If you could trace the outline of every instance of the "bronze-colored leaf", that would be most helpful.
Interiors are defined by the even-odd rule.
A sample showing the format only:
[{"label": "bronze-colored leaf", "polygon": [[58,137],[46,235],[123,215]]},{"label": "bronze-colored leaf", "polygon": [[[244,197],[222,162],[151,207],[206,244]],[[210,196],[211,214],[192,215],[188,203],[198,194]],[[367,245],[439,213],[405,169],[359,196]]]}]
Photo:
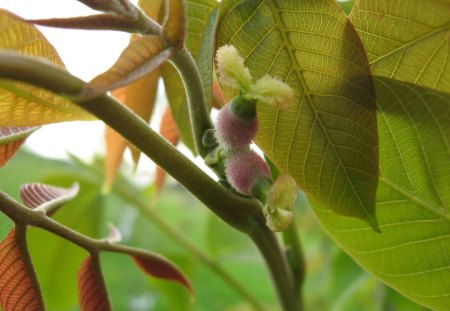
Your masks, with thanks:
[{"label": "bronze-colored leaf", "polygon": [[28,136],[38,128],[36,127],[0,127],[0,167],[6,164],[13,156],[18,150]]},{"label": "bronze-colored leaf", "polygon": [[111,310],[111,306],[109,300],[107,292],[102,274],[98,257],[88,256],[83,262],[78,273],[78,298],[81,311],[107,311]]},{"label": "bronze-colored leaf", "polygon": [[[94,119],[94,117],[76,105],[65,99],[41,88],[18,82],[0,79],[0,126],[33,126],[64,121],[79,120],[87,120]],[[5,49],[32,56],[44,58],[57,65],[63,67],[63,64],[56,51],[35,26],[25,22],[20,18],[9,12],[0,9],[0,49]]]},{"label": "bronze-colored leaf", "polygon": [[128,47],[124,50],[117,61],[112,67],[89,82],[86,88],[80,97],[86,99],[94,97],[109,90],[121,87],[135,81],[140,78],[153,71],[169,58],[173,51],[171,48],[166,48],[162,39],[154,34],[153,35],[138,37],[130,43]]},{"label": "bronze-colored leaf", "polygon": [[31,310],[35,311],[44,310],[43,302],[39,286],[34,272],[26,245],[26,227],[20,227],[18,228],[13,228],[0,244],[0,305],[4,311],[24,311]]},{"label": "bronze-colored leaf", "polygon": [[185,30],[185,5],[183,0],[165,0],[166,10],[166,15],[165,20],[163,24],[163,31],[164,37],[173,47],[178,48],[182,48],[184,44]]},{"label": "bronze-colored leaf", "polygon": [[34,19],[26,20],[27,22],[43,26],[62,28],[75,29],[103,30],[114,30],[130,32],[134,31],[134,24],[128,19],[118,15],[114,14],[95,14],[97,15],[82,16],[78,17],[64,18],[40,19]]},{"label": "bronze-colored leaf", "polygon": [[184,274],[173,264],[163,257],[155,254],[142,254],[140,255],[133,255],[132,258],[136,264],[142,271],[151,276],[162,279],[174,281],[179,283],[185,287],[191,294],[193,291],[190,283]]},{"label": "bronze-colored leaf", "polygon": [[65,188],[54,186],[38,183],[31,183],[20,186],[20,197],[25,206],[31,209],[41,209],[46,211],[49,216],[56,212],[59,207],[63,204],[72,199],[78,194],[79,186],[76,182],[71,188]]},{"label": "bronze-colored leaf", "polygon": [[[169,141],[171,144],[176,145],[179,140],[179,136],[175,121],[174,120],[170,107],[166,107],[161,121],[160,128],[160,135]],[[156,177],[155,182],[156,184],[157,192],[160,192],[164,184],[166,172],[162,168],[158,166],[156,170]]]}]

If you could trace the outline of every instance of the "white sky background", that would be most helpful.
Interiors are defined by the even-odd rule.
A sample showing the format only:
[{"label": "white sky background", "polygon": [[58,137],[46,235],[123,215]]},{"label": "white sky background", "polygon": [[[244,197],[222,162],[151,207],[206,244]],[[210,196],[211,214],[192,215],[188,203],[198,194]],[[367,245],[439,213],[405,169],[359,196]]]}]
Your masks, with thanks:
[{"label": "white sky background", "polygon": [[[87,81],[108,69],[116,60],[129,41],[129,35],[123,32],[111,31],[90,31],[59,29],[47,27],[38,27],[41,31],[57,50],[68,71],[80,78]],[[26,142],[26,146],[36,152],[50,158],[67,158],[67,151],[85,159],[90,159],[96,153],[104,153],[103,138],[104,124],[100,121],[91,121],[89,122],[66,122],[61,124],[47,125],[30,136]],[[22,17],[31,19],[80,16],[92,14],[96,12],[76,0],[1,0],[0,8],[8,10]],[[149,178],[154,174],[147,174],[154,170],[154,165],[143,155],[138,168],[139,175]],[[158,99],[160,104],[164,104],[165,98],[163,94],[162,82],[160,88]],[[160,115],[161,105],[159,105],[153,114]],[[158,128],[158,122],[152,122],[152,128]],[[126,160],[131,163],[129,155]]]}]

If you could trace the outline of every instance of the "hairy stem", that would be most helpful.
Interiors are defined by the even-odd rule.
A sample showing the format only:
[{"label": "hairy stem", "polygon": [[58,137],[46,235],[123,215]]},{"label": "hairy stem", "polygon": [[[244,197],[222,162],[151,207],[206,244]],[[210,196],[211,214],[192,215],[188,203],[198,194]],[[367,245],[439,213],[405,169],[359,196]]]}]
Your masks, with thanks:
[{"label": "hairy stem", "polygon": [[[259,202],[254,199],[247,199],[233,194],[212,179],[169,143],[152,130],[146,123],[130,110],[111,97],[104,94],[87,101],[82,101],[76,98],[85,89],[86,83],[63,70],[47,62],[15,53],[2,51],[0,55],[0,77],[21,81],[39,86],[61,95],[70,97],[78,105],[101,119],[144,153],[182,184],[213,212],[228,224],[250,236],[263,255],[269,268],[276,287],[280,300],[285,311],[299,311],[299,305],[291,274],[286,260],[273,233],[265,226],[265,222]],[[41,213],[44,217],[30,218],[36,222],[24,222],[38,226],[61,236],[89,250],[111,250],[112,243],[90,239],[87,244],[85,237],[68,228],[61,230],[64,226],[48,218]],[[15,208],[10,209],[6,208],[4,212],[15,220],[24,216],[27,212],[20,212]],[[120,252],[119,248],[127,247],[115,245],[115,251]],[[198,92],[202,88],[191,86],[197,90],[191,94]],[[35,216],[37,211],[31,211]],[[189,80],[191,77],[182,77]]]},{"label": "hairy stem", "polygon": [[233,194],[212,179],[173,146],[150,128],[147,124],[128,108],[118,102],[114,98],[104,94],[87,101],[79,101],[76,96],[82,92],[86,83],[63,70],[49,63],[15,53],[7,52],[0,52],[0,76],[33,84],[42,87],[59,94],[71,97],[75,103],[99,118],[120,134],[176,179],[217,215],[226,222],[239,230],[246,232],[253,226],[252,218],[262,213],[260,205],[256,200],[248,199]]},{"label": "hairy stem", "polygon": [[178,71],[181,77],[185,87],[188,103],[190,121],[192,128],[195,145],[199,154],[203,157],[207,154],[208,150],[202,145],[202,138],[205,131],[214,127],[211,121],[207,102],[203,87],[203,83],[199,71],[191,54],[188,49],[184,47],[184,48],[174,54],[171,58],[172,63]]}]

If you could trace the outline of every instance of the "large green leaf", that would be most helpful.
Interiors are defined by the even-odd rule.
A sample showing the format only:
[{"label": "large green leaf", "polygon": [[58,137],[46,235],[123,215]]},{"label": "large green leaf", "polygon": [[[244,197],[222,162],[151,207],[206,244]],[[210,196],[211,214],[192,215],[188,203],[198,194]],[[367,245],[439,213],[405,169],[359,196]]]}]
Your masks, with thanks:
[{"label": "large green leaf", "polygon": [[[0,126],[32,126],[64,121],[93,119],[93,117],[77,106],[71,103],[67,100],[43,89],[21,83],[0,79]],[[56,51],[53,47],[35,27],[22,21],[17,17],[7,11],[0,9],[0,49],[5,49],[17,51],[16,52],[44,58],[58,65],[64,66]]]},{"label": "large green leaf", "polygon": [[367,51],[373,74],[388,77],[421,85],[444,92],[450,92],[450,59],[449,55],[450,33],[450,0],[422,0],[418,1],[410,0],[361,0],[356,3],[351,15],[351,19],[355,26]]},{"label": "large green leaf", "polygon": [[436,310],[448,310],[450,303],[450,242],[450,216],[448,212],[450,204],[450,121],[450,95],[388,78],[378,77],[375,81],[377,96],[380,145],[380,182],[377,194],[377,214],[382,234],[376,233],[363,223],[332,214],[326,209],[315,205],[315,211],[325,228],[344,249],[361,265],[386,283],[413,300]]},{"label": "large green leaf", "polygon": [[[162,68],[162,74],[170,106],[182,140],[194,153],[195,150],[190,123],[189,114],[184,87],[181,79],[175,68],[170,64],[165,64]],[[195,58],[199,50],[203,32],[208,21],[209,16],[214,8],[218,5],[216,0],[186,0],[186,33],[185,44]]]},{"label": "large green leaf", "polygon": [[[279,0],[263,0],[253,1],[230,0],[223,1],[219,18],[217,45],[234,44],[244,58],[246,64],[255,78],[270,74],[287,82],[296,91],[296,104],[286,111],[278,111],[271,107],[258,105],[260,125],[257,142],[269,158],[283,171],[290,173],[307,193],[315,197],[337,213],[362,218],[376,226],[374,205],[378,174],[378,152],[374,93],[367,60],[357,34],[336,2],[332,0],[309,1]],[[228,92],[228,98],[234,95]]]}]

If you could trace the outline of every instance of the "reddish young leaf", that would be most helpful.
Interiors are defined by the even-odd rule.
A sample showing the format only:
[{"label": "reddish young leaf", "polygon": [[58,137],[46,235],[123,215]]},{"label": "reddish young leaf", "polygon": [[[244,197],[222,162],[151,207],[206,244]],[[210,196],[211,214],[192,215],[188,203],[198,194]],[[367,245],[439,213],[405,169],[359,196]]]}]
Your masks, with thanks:
[{"label": "reddish young leaf", "polygon": [[14,310],[15,311],[19,310],[24,311],[32,310],[33,311],[44,310],[43,300],[41,294],[26,246],[26,227],[22,227],[16,231],[14,227],[0,244],[0,305],[4,311]]},{"label": "reddish young leaf", "polygon": [[111,310],[111,307],[104,281],[100,267],[98,257],[88,256],[83,262],[78,273],[78,296],[80,308],[81,311],[107,311]]},{"label": "reddish young leaf", "polygon": [[173,48],[166,48],[164,42],[159,36],[153,35],[146,36],[138,37],[129,44],[124,50],[117,61],[112,67],[89,82],[86,88],[79,97],[85,99],[94,97],[109,90],[121,87],[139,79],[158,68],[163,63],[173,54]]},{"label": "reddish young leaf", "polygon": [[[175,121],[174,120],[170,107],[166,107],[161,121],[160,128],[160,135],[167,139],[171,144],[176,145],[179,140],[179,136]],[[166,174],[164,170],[158,166],[156,172],[156,179],[155,181],[157,189],[157,192],[160,192],[164,183]]]},{"label": "reddish young leaf", "polygon": [[27,22],[43,26],[62,28],[77,29],[104,30],[114,30],[125,31],[129,32],[134,30],[134,24],[128,19],[118,15],[114,14],[99,14],[93,15],[67,18],[37,19],[33,20],[25,20]]},{"label": "reddish young leaf", "polygon": [[166,15],[165,20],[163,24],[163,30],[164,38],[174,47],[178,49],[182,48],[184,44],[185,32],[185,6],[183,0],[165,0],[166,10]]},{"label": "reddish young leaf", "polygon": [[49,216],[56,212],[61,205],[75,197],[78,193],[79,189],[79,185],[75,183],[71,188],[64,188],[37,183],[31,183],[20,186],[20,197],[22,201],[28,208],[33,209],[37,208],[45,210]]},{"label": "reddish young leaf", "polygon": [[143,253],[138,255],[133,255],[132,258],[136,264],[142,271],[151,276],[162,279],[174,281],[179,283],[183,285],[192,295],[193,291],[190,283],[184,274],[173,264],[163,257],[156,254],[145,254]]},{"label": "reddish young leaf", "polygon": [[17,151],[28,136],[39,127],[0,127],[0,167],[4,165],[7,161],[11,159],[12,157]]}]

